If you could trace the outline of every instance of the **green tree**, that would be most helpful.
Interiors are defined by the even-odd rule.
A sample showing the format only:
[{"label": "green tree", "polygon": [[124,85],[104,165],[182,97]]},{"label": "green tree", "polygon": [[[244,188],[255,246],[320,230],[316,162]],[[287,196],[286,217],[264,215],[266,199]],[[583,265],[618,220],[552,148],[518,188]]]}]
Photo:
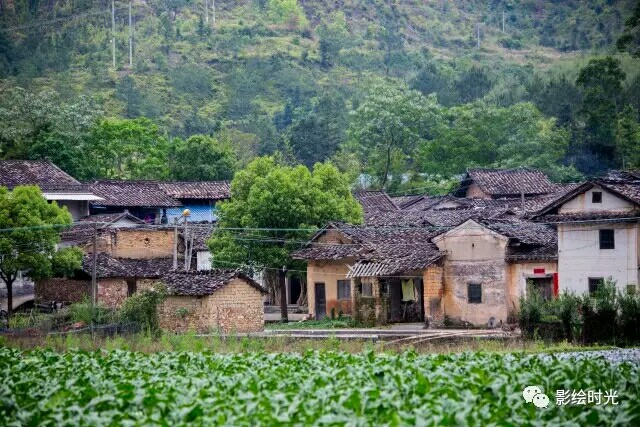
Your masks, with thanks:
[{"label": "green tree", "polygon": [[434,132],[434,137],[422,143],[417,158],[422,172],[447,176],[463,173],[468,167],[503,167],[507,168],[525,166],[535,167],[543,170],[559,180],[570,180],[579,176],[573,168],[565,168],[560,165],[566,153],[569,141],[569,136],[567,130],[557,127],[554,118],[546,118],[532,103],[522,103],[504,108],[495,107],[478,102],[448,109],[443,115],[443,119]]},{"label": "green tree", "polygon": [[195,181],[218,180],[228,180],[232,178],[237,164],[237,159],[231,147],[227,145],[221,144],[214,138],[202,135],[193,135],[186,140],[176,139],[171,146],[169,155],[171,178],[178,180]]},{"label": "green tree", "polygon": [[129,119],[108,118],[96,123],[91,131],[88,142],[88,157],[91,162],[91,178],[140,179],[165,179],[168,175],[167,159],[168,151],[168,142],[156,124],[145,118]]},{"label": "green tree", "polygon": [[397,65],[405,61],[406,57],[406,53],[404,50],[404,34],[402,31],[399,12],[396,5],[392,5],[390,8],[385,10],[381,18],[381,25],[377,37],[380,49],[383,51],[383,62],[385,69],[385,74],[389,76],[391,69]]},{"label": "green tree", "polygon": [[436,101],[435,96],[425,97],[417,91],[385,85],[378,85],[373,88],[370,93],[352,114],[347,134],[350,149],[359,152],[362,164],[367,165],[367,172],[371,173],[382,187],[387,187],[391,175],[396,185],[401,181],[401,176],[412,167],[411,160],[420,142],[429,137],[434,125],[437,123],[441,108]]},{"label": "green tree", "polygon": [[291,259],[290,254],[311,236],[312,232],[308,230],[325,226],[329,221],[344,221],[359,224],[362,220],[362,209],[351,193],[347,179],[329,163],[317,163],[311,171],[303,166],[284,166],[277,163],[273,157],[261,157],[250,163],[246,169],[237,172],[231,184],[232,199],[220,204],[218,229],[209,242],[215,264],[220,267],[232,268],[257,269],[268,268],[267,272],[283,266],[300,270],[304,265]]},{"label": "green tree", "polygon": [[289,142],[293,153],[300,162],[308,167],[312,167],[317,162],[324,162],[334,154],[345,139],[346,121],[346,108],[344,100],[336,92],[319,98],[312,110],[295,121],[289,130],[290,137]]},{"label": "green tree", "polygon": [[298,4],[297,0],[269,0],[269,17],[275,22],[281,24],[288,24],[293,29],[306,26],[308,22],[307,21],[303,8]]},{"label": "green tree", "polygon": [[340,50],[348,44],[350,37],[345,16],[343,12],[335,12],[330,15],[328,20],[324,22],[318,27],[317,32],[320,38],[319,42],[320,60],[321,66],[327,68],[333,66],[337,62]]},{"label": "green tree", "polygon": [[585,67],[580,70],[576,83],[578,87],[582,89],[583,97],[580,113],[585,123],[584,129],[585,135],[585,147],[587,154],[593,156],[585,161],[591,164],[590,170],[596,172],[615,166],[615,131],[616,117],[621,108],[622,84],[626,76],[620,65],[619,60],[610,57],[591,59]]},{"label": "green tree", "polygon": [[[60,239],[59,233],[62,227],[72,222],[71,214],[64,208],[58,207],[57,203],[48,203],[37,186],[19,186],[10,191],[0,186],[0,255],[0,277],[6,284],[8,295],[8,311],[11,315],[13,300],[12,295],[14,283],[20,272],[24,272],[29,278],[36,279],[50,277],[55,270],[60,271],[60,267],[54,265],[61,258],[55,256],[55,248]],[[78,265],[80,261],[69,253],[65,253],[66,261],[71,256],[73,264]]]},{"label": "green tree", "polygon": [[640,124],[638,121],[638,111],[629,104],[618,116],[616,123],[616,154],[620,164],[626,167],[640,169]]},{"label": "green tree", "polygon": [[488,73],[483,67],[473,66],[473,67],[461,74],[455,84],[458,95],[458,100],[462,103],[468,103],[482,98],[493,88],[494,83]]},{"label": "green tree", "polygon": [[628,51],[633,57],[640,57],[640,1],[637,1],[636,5],[632,14],[625,23],[625,28],[623,34],[617,39],[617,46],[620,51]]}]

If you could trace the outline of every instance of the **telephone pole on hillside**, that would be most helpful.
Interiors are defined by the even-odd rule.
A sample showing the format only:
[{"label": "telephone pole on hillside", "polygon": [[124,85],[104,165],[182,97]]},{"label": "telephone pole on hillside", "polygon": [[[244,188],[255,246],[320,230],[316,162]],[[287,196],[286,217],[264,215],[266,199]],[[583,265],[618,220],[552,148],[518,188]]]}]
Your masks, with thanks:
[{"label": "telephone pole on hillside", "polygon": [[503,9],[502,14],[502,32],[504,35],[505,31],[505,13]]},{"label": "telephone pole on hillside", "polygon": [[132,68],[133,64],[133,40],[132,19],[132,2],[133,1],[129,0],[129,65],[130,69]]},{"label": "telephone pole on hillside", "polygon": [[116,68],[116,56],[115,58],[116,52],[115,31],[115,2],[116,1],[112,0],[112,64],[114,71]]},{"label": "telephone pole on hillside", "polygon": [[216,28],[215,27],[216,21],[216,13],[215,4],[215,0],[212,0],[212,27]]},{"label": "telephone pole on hillside", "polygon": [[205,22],[208,23],[209,21],[209,11],[208,0],[205,0]]},{"label": "telephone pole on hillside", "polygon": [[477,25],[477,48],[480,49],[480,23],[478,20]]}]

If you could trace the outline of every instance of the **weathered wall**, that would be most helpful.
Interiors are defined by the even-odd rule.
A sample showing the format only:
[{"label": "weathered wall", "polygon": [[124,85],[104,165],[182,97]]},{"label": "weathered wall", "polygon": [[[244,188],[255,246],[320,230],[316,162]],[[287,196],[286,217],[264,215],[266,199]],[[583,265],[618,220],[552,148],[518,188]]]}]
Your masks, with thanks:
[{"label": "weathered wall", "polygon": [[[452,318],[457,319],[479,325],[486,324],[492,316],[497,321],[506,321],[508,312],[507,307],[507,287],[505,253],[508,239],[473,222],[469,222],[434,239],[440,250],[448,252],[444,264],[444,277],[443,314]],[[482,303],[468,303],[468,283],[478,283],[482,285]]]},{"label": "weathered wall", "polygon": [[[551,276],[558,271],[558,263],[554,261],[543,262],[524,261],[520,262],[512,262],[507,265],[507,304],[509,312],[517,312],[519,308],[519,298],[526,296],[527,288],[527,280],[531,278],[546,277]],[[534,274],[534,269],[543,269],[544,273],[538,274]]]},{"label": "weathered wall", "polygon": [[[617,283],[619,289],[624,290],[627,284],[636,284],[640,281],[638,271],[640,251],[640,224],[636,223],[576,224],[558,224],[558,267],[560,292],[565,290],[580,293],[588,292],[588,277],[605,278],[612,277]],[[615,249],[599,249],[599,229],[614,229]]]},{"label": "weathered wall", "polygon": [[424,287],[423,302],[425,309],[425,316],[437,321],[442,320],[443,316],[442,298],[443,296],[443,284],[444,268],[438,265],[434,265],[423,271],[423,285]]},{"label": "weathered wall", "polygon": [[161,328],[179,332],[194,330],[201,332],[208,332],[214,330],[218,330],[225,333],[237,333],[258,332],[264,330],[264,312],[261,293],[242,279],[236,279],[226,286],[209,296],[200,297],[180,296],[170,296],[161,306],[159,312]]},{"label": "weathered wall", "polygon": [[76,221],[81,218],[89,215],[89,206],[87,201],[63,200],[56,200],[58,206],[65,206],[68,210],[72,217],[74,221]]},{"label": "weathered wall", "polygon": [[[563,204],[559,209],[560,214],[568,213],[583,212],[612,211],[623,212],[633,209],[633,205],[627,201],[622,199],[615,195],[599,187],[596,186],[582,194],[579,195]],[[595,191],[602,192],[602,203],[592,203],[592,193]]]},{"label": "weathered wall", "polygon": [[[329,301],[337,301],[338,296],[337,289],[337,280],[345,280],[349,270],[347,265],[351,265],[354,262],[351,258],[337,261],[309,261],[307,268],[307,290],[309,314],[313,319],[316,315],[315,304],[315,283],[324,283],[327,303],[327,314],[329,314],[330,304],[336,304]],[[350,305],[346,300],[344,306]]]},{"label": "weathered wall", "polygon": [[165,230],[135,229],[120,229],[116,233],[112,234],[107,251],[114,257],[146,259],[171,257],[173,253],[174,237],[174,231],[169,229]]},{"label": "weathered wall", "polygon": [[127,297],[128,288],[126,280],[122,278],[102,278],[98,280],[98,302],[112,308],[119,308]]},{"label": "weathered wall", "polygon": [[61,278],[49,278],[51,279],[39,280],[35,282],[34,298],[36,303],[52,301],[61,301],[71,303],[80,302],[86,297],[90,297],[91,293],[91,285],[90,281],[80,280],[76,280]]},{"label": "weathered wall", "polygon": [[491,196],[483,191],[476,183],[472,183],[468,188],[467,190],[466,197],[469,198],[478,198],[487,199],[491,198]]}]

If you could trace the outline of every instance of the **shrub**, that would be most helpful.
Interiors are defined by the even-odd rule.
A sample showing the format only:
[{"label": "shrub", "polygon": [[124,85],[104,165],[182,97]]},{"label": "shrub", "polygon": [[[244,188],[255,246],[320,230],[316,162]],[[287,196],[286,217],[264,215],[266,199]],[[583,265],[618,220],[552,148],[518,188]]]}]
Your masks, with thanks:
[{"label": "shrub", "polygon": [[530,287],[526,297],[520,297],[520,312],[518,318],[518,322],[524,336],[528,338],[532,338],[543,317],[544,302],[541,296]]},{"label": "shrub", "polygon": [[622,344],[629,345],[640,343],[640,294],[636,293],[621,293],[618,295],[619,307],[618,330]]},{"label": "shrub", "polygon": [[68,309],[71,321],[75,323],[81,322],[87,325],[92,324],[102,325],[104,324],[115,323],[117,320],[117,314],[115,310],[98,303],[94,307],[89,298],[90,297],[86,297],[80,302],[71,304]]},{"label": "shrub", "polygon": [[581,308],[583,320],[583,341],[586,343],[605,343],[615,341],[616,335],[616,322],[618,306],[617,296],[615,282],[609,278],[601,285],[593,295],[584,294],[581,303]]},{"label": "shrub", "polygon": [[162,303],[166,297],[166,288],[162,285],[156,285],[155,287],[135,294],[127,299],[120,310],[120,317],[123,322],[127,322],[135,324],[142,328],[144,332],[154,337],[158,336],[160,331],[158,314],[157,310],[158,304]]}]

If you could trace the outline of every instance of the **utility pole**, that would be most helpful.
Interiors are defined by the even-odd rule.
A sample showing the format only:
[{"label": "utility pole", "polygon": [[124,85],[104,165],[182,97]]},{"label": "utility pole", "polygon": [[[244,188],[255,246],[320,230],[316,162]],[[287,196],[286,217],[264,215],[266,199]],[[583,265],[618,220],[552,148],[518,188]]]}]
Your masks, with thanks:
[{"label": "utility pole", "polygon": [[209,12],[208,0],[205,0],[205,20],[207,24],[209,21],[209,16],[208,12]]},{"label": "utility pole", "polygon": [[479,50],[480,46],[480,22],[477,22],[477,47]]},{"label": "utility pole", "polygon": [[130,69],[132,68],[133,64],[133,40],[132,19],[132,2],[133,1],[129,0],[129,65]]},{"label": "utility pole", "polygon": [[502,14],[502,32],[504,35],[505,31],[505,13],[503,9]]},{"label": "utility pole", "polygon": [[112,0],[112,64],[114,71],[116,68],[116,50],[115,31],[115,2],[116,1]]},{"label": "utility pole", "polygon": [[281,317],[281,322],[288,323],[288,312],[287,303],[286,280],[286,274],[287,270],[285,265],[279,272],[278,277],[280,288],[280,295]]},{"label": "utility pole", "polygon": [[177,262],[178,260],[177,255],[178,235],[178,229],[177,224],[178,223],[174,224],[174,234],[173,255],[173,269],[177,271]]},{"label": "utility pole", "polygon": [[187,271],[187,266],[189,261],[188,256],[188,248],[187,250],[188,242],[188,236],[187,238],[188,232],[188,215],[184,215],[184,241],[185,247],[184,258],[185,256],[184,263],[184,270]]},{"label": "utility pole", "polygon": [[97,245],[97,222],[94,222],[93,227],[92,252],[92,271],[91,278],[92,288],[91,286],[92,292],[92,307],[97,303]]},{"label": "utility pole", "polygon": [[212,25],[215,29],[216,19],[216,15],[215,0],[212,0]]}]

